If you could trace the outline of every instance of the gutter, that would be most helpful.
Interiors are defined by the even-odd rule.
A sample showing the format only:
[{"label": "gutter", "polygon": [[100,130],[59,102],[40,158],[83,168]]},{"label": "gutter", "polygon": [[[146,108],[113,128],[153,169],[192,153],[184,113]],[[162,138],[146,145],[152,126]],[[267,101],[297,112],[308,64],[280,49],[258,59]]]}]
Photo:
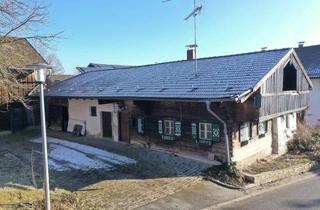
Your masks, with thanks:
[{"label": "gutter", "polygon": [[210,106],[211,102],[210,101],[206,101],[206,107],[208,112],[214,117],[219,120],[221,124],[222,123],[224,128],[223,130],[225,138],[225,145],[227,153],[227,164],[229,167],[231,162],[230,158],[229,141],[227,129],[227,125],[225,121],[223,120],[215,113],[214,112],[211,108]]},{"label": "gutter", "polygon": [[235,99],[236,102],[239,103],[243,97],[252,92],[254,90],[251,88],[249,89],[243,93],[239,95],[236,96]]}]

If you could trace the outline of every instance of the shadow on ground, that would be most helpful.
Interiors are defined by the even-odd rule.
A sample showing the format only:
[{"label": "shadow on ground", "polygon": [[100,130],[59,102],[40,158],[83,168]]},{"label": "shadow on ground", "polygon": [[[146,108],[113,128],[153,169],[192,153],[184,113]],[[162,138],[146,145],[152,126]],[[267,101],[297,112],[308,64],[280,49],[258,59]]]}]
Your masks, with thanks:
[{"label": "shadow on ground", "polygon": [[[128,157],[137,161],[137,163],[117,167],[112,170],[94,169],[86,171],[78,170],[58,171],[50,170],[50,182],[51,188],[58,188],[72,191],[81,190],[85,187],[101,181],[110,180],[143,180],[165,178],[188,177],[199,176],[204,169],[209,166],[204,163],[176,156],[176,155],[133,146],[132,145],[109,142],[105,140],[81,137],[75,137],[69,134],[64,134],[59,132],[49,131],[48,135],[56,138],[65,139],[82,144],[93,146],[110,152]],[[13,183],[22,185],[38,187],[42,186],[42,155],[38,153],[41,149],[41,144],[36,144],[29,141],[29,140],[40,136],[39,131],[35,129],[21,134],[16,134],[7,138],[0,139],[0,165],[1,169],[0,174],[0,186],[4,186],[8,183]],[[84,189],[87,190],[96,190],[94,189]]]}]

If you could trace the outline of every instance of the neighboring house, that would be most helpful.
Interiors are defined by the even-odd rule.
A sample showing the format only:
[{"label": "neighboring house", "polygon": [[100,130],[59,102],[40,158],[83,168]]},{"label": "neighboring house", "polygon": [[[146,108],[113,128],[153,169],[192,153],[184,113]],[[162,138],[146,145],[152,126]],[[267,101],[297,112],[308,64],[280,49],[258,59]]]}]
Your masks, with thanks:
[{"label": "neighboring house", "polygon": [[286,142],[292,137],[297,125],[297,119],[303,120],[304,113],[308,106],[309,94],[312,84],[301,63],[294,49],[273,50],[198,59],[198,74],[195,73],[195,60],[187,60],[155,64],[110,70],[109,69],[84,73],[59,83],[48,90],[45,95],[51,102],[64,107],[65,113],[60,114],[68,116],[67,131],[118,141],[133,142],[141,142],[151,146],[155,145],[166,148],[191,151],[209,158],[224,161],[228,161],[228,153],[234,163],[245,164],[271,154],[281,154],[286,152]]},{"label": "neighboring house", "polygon": [[[46,61],[35,49],[28,41],[27,39],[16,38],[12,37],[8,37],[8,42],[0,45],[0,54],[5,56],[1,56],[0,60],[1,64],[9,67],[12,72],[17,74],[17,79],[23,84],[23,88],[19,91],[22,97],[26,97],[36,88],[37,84],[35,81],[34,72],[28,66],[38,63],[46,63]],[[34,124],[36,120],[33,114],[32,106],[30,109],[26,109],[21,103],[17,103],[13,102],[14,103],[2,105],[0,108],[0,130],[7,130],[16,131],[21,129],[25,126],[29,124]]]},{"label": "neighboring house", "polygon": [[81,73],[85,73],[90,71],[105,70],[110,69],[108,70],[117,69],[130,67],[132,66],[127,65],[123,65],[107,64],[101,64],[93,63],[89,63],[87,67],[76,67],[77,70]]},{"label": "neighboring house", "polygon": [[320,127],[320,45],[308,46],[303,46],[301,43],[298,48],[295,49],[299,56],[314,86],[312,92],[310,93],[310,97],[309,108],[306,117],[306,121],[308,125],[312,126],[316,126]]}]

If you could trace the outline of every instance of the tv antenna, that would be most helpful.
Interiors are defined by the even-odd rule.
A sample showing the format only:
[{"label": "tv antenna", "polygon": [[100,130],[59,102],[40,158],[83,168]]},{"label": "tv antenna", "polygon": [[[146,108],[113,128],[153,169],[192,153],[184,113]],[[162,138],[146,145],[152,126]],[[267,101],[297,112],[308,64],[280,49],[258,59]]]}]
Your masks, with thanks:
[{"label": "tv antenna", "polygon": [[[194,37],[194,43],[186,46],[190,49],[193,49],[195,54],[195,74],[197,77],[198,73],[198,67],[197,50],[197,46],[198,48],[197,41],[197,17],[200,13],[202,11],[203,7],[200,3],[200,5],[197,5],[197,1],[195,0],[194,1],[194,7],[192,12],[185,18],[183,19],[186,21],[193,17],[193,21]],[[171,1],[172,0],[162,0],[163,4],[164,3]]]}]

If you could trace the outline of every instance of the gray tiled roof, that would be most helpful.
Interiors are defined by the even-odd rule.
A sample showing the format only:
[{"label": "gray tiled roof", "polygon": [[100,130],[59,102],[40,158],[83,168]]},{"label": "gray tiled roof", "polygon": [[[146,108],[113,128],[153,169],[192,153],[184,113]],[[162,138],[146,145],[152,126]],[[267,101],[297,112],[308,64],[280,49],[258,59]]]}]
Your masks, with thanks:
[{"label": "gray tiled roof", "polygon": [[144,98],[153,99],[197,100],[216,99],[220,100],[233,98],[254,87],[290,50],[291,49],[282,49],[278,50],[263,51],[243,54],[206,58],[198,59],[198,76],[195,76],[195,61],[180,61],[118,69],[93,71],[85,73],[59,83],[47,91],[46,96],[63,97],[96,98],[115,98],[140,99]]},{"label": "gray tiled roof", "polygon": [[88,63],[90,64],[86,67],[77,67],[77,71],[78,69],[81,73],[90,72],[88,71],[105,70],[117,69],[121,68],[132,67],[128,65],[124,65],[108,64],[102,64],[92,63]]},{"label": "gray tiled roof", "polygon": [[296,48],[295,51],[296,51],[306,70],[310,78],[320,78],[320,45],[315,45],[313,46],[309,46]]}]

